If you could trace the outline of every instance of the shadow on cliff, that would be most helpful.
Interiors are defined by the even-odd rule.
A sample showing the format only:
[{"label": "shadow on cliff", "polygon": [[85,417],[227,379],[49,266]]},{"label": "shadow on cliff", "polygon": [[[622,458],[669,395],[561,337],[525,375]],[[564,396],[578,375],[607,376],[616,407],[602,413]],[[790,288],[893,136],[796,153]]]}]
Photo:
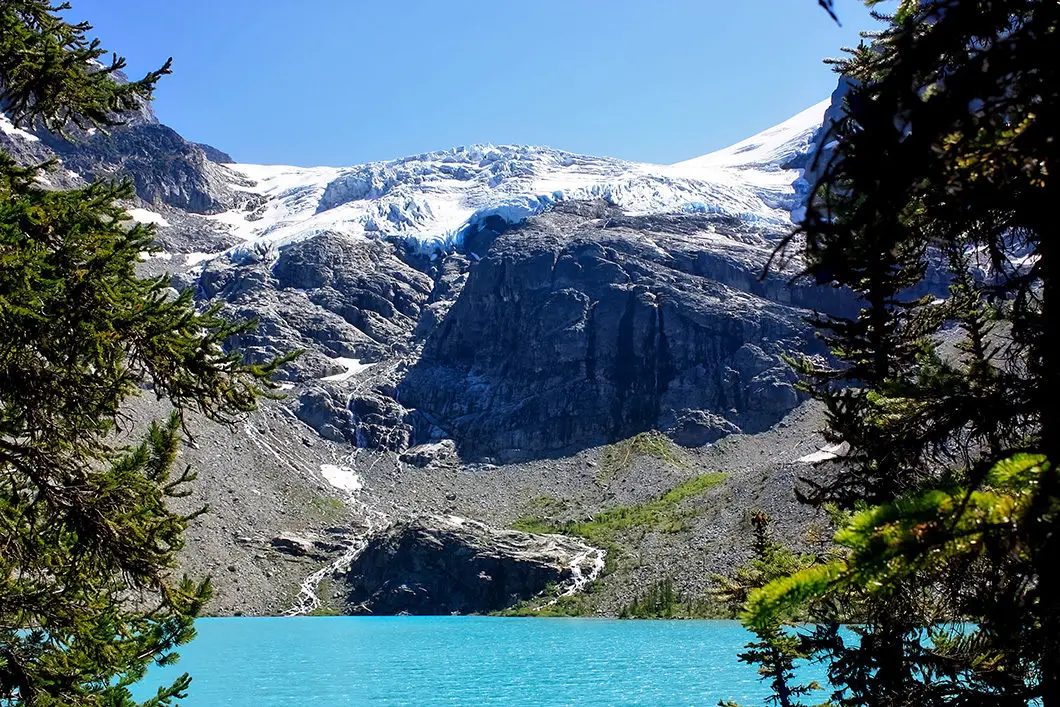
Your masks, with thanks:
[{"label": "shadow on cliff", "polygon": [[850,301],[832,289],[806,285],[789,287],[785,277],[758,278],[777,235],[757,226],[713,214],[631,218],[613,210],[604,213],[581,206],[542,214],[496,237],[470,271],[465,285],[444,317],[428,332],[422,355],[407,372],[397,390],[401,404],[414,410],[415,441],[452,438],[463,459],[511,461],[566,456],[583,448],[613,442],[650,429],[664,430],[680,444],[697,447],[736,431],[759,432],[776,423],[800,402],[793,374],[781,356],[792,352],[824,353],[802,319],[811,310],[850,311]]}]

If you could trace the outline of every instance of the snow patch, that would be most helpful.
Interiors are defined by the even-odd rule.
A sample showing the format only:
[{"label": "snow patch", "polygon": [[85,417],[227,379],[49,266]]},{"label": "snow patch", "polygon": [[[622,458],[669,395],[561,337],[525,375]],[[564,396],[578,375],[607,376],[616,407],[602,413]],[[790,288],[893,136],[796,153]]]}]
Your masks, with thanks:
[{"label": "snow patch", "polygon": [[796,460],[797,463],[810,464],[815,464],[846,456],[850,453],[850,444],[847,442],[842,442],[837,444],[824,447],[818,451],[804,456]]},{"label": "snow patch", "polygon": [[167,227],[171,225],[162,215],[144,208],[131,208],[126,211],[132,219],[141,224],[153,224]]},{"label": "snow patch", "polygon": [[329,484],[338,489],[343,491],[350,492],[358,491],[363,489],[363,482],[359,476],[348,466],[341,466],[330,464],[320,464],[320,470],[322,475]]},{"label": "snow patch", "polygon": [[17,137],[29,142],[40,142],[38,137],[16,126],[4,113],[0,112],[0,131],[10,136]]},{"label": "snow patch", "polygon": [[194,266],[217,257],[220,253],[213,253],[193,252],[184,254],[185,260],[185,266]]},{"label": "snow patch", "polygon": [[808,150],[817,131],[822,126],[825,113],[831,105],[831,97],[803,111],[789,119],[752,137],[731,146],[697,158],[677,163],[673,167],[684,173],[691,174],[717,169],[772,173],[784,170],[782,165]]},{"label": "snow patch", "polygon": [[346,367],[346,371],[341,373],[328,376],[321,378],[322,381],[341,381],[346,380],[360,373],[369,368],[375,364],[362,364],[359,359],[340,357],[331,360]]}]

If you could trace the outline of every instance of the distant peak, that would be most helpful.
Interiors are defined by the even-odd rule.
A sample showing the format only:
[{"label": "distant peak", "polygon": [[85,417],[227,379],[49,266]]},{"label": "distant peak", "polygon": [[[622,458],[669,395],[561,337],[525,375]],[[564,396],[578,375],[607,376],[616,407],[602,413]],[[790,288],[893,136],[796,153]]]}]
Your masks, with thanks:
[{"label": "distant peak", "polygon": [[700,157],[677,163],[672,166],[685,170],[701,168],[780,169],[796,157],[812,149],[813,137],[822,125],[825,113],[831,105],[831,99],[827,99],[810,107],[781,123],[735,144]]}]

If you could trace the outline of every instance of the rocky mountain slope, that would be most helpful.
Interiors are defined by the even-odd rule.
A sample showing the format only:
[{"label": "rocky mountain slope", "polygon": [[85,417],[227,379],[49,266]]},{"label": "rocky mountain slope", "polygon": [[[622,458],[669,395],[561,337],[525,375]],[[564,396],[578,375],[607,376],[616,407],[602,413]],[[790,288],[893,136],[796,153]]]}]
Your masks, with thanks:
[{"label": "rocky mountain slope", "polygon": [[[791,501],[792,470],[819,446],[816,412],[804,406],[781,355],[794,352],[822,353],[801,320],[811,310],[842,312],[852,305],[840,292],[808,285],[787,286],[785,274],[760,275],[806,192],[802,171],[817,149],[826,102],[732,148],[674,165],[648,165],[523,146],[473,146],[349,168],[304,168],[232,164],[224,152],[186,141],[145,110],[126,126],[65,141],[0,121],[0,148],[28,163],[56,159],[45,186],[64,187],[95,178],[130,177],[137,189],[132,218],[156,224],[161,252],[144,256],[144,273],[171,272],[175,287],[193,287],[202,303],[221,302],[228,315],[258,319],[257,330],[231,343],[258,359],[301,348],[306,353],[282,372],[288,399],[269,403],[231,432],[196,423],[184,456],[202,470],[201,497],[213,507],[192,530],[185,568],[216,575],[215,613],[333,610],[438,612],[495,610],[550,588],[557,597],[592,590],[591,612],[613,613],[664,575],[695,596],[704,595],[709,571],[725,571],[744,555],[744,515],[749,504],[772,508],[789,540],[804,544],[808,518]],[[133,413],[145,420],[162,410],[145,398]],[[616,507],[640,523],[606,525]]]}]

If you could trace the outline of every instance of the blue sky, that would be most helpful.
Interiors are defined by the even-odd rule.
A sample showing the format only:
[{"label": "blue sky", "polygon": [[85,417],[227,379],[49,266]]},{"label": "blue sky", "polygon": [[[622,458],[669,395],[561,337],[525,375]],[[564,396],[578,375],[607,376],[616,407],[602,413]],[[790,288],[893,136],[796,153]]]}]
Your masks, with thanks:
[{"label": "blue sky", "polygon": [[72,18],[91,20],[105,47],[128,57],[130,74],[139,75],[173,55],[175,73],[161,82],[154,107],[162,120],[190,139],[211,143],[244,162],[308,165],[348,165],[474,143],[542,144],[584,153],[667,164],[726,146],[776,123],[830,95],[836,77],[821,60],[858,41],[858,32],[873,24],[858,0],[836,1],[843,27],[837,27],[812,0],[380,0],[180,0],[73,0]]}]

